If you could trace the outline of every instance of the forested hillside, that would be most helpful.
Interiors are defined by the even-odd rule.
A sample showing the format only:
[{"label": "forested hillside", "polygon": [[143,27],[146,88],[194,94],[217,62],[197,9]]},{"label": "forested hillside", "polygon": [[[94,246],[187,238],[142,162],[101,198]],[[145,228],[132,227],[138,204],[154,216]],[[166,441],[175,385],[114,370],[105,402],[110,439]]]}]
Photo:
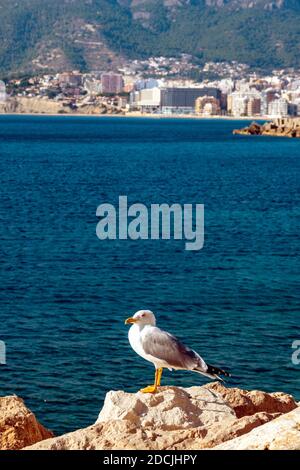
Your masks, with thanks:
[{"label": "forested hillside", "polygon": [[154,55],[175,56],[181,53],[189,53],[204,61],[236,60],[258,67],[277,67],[300,66],[300,2],[296,0],[236,0],[56,0],[19,0],[15,2],[8,0],[0,0],[0,73],[24,72],[48,70],[60,70],[72,67],[85,70],[117,67],[124,59],[145,58]]}]

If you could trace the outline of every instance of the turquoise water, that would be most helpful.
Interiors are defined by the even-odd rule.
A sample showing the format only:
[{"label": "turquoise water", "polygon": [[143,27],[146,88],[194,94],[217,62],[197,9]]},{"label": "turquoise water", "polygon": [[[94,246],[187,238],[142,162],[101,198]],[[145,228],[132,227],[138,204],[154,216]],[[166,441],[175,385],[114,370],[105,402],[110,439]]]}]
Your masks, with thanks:
[{"label": "turquoise water", "polygon": [[[245,388],[287,391],[300,399],[300,365],[292,365],[292,342],[300,338],[299,311],[299,234],[300,228],[299,185],[300,141],[279,138],[232,136],[232,128],[245,126],[245,122],[197,120],[48,117],[7,117],[0,117],[1,243],[1,273],[0,338],[7,344],[7,365],[0,365],[0,395],[15,393],[23,398],[45,425],[60,433],[89,425],[95,420],[107,391],[113,389],[136,390],[152,382],[153,368],[130,349],[124,319],[140,308],[148,308],[156,312],[159,325],[176,334],[213,364],[227,369],[233,374],[228,384]],[[129,203],[205,203],[205,246],[200,252],[186,252],[182,241],[100,241],[96,236],[96,207],[103,202],[117,203],[119,195],[127,195]],[[203,384],[207,381],[196,373],[165,371],[162,383],[190,386]]]}]

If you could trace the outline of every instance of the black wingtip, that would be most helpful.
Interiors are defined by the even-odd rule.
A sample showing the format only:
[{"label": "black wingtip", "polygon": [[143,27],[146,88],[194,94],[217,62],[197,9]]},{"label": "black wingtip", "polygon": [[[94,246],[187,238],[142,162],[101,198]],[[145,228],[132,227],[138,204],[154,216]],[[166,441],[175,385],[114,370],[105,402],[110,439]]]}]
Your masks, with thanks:
[{"label": "black wingtip", "polygon": [[212,375],[222,375],[226,377],[230,377],[231,375],[230,373],[219,368],[211,365],[207,364],[207,370],[206,372]]}]

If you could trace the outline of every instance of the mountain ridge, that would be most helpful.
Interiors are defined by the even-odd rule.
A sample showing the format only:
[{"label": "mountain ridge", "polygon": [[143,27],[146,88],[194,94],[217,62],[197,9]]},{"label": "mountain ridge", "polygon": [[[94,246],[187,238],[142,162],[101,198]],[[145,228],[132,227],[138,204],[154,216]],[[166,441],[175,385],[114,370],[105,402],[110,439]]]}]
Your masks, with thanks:
[{"label": "mountain ridge", "polygon": [[227,61],[236,60],[253,66],[266,68],[300,66],[300,4],[295,0],[80,0],[52,0],[51,4],[44,0],[24,0],[12,4],[7,0],[0,0],[0,74],[40,72],[47,70],[58,71],[73,68],[84,70],[116,69],[129,60],[158,55],[170,57],[186,53],[194,55],[199,61]]}]

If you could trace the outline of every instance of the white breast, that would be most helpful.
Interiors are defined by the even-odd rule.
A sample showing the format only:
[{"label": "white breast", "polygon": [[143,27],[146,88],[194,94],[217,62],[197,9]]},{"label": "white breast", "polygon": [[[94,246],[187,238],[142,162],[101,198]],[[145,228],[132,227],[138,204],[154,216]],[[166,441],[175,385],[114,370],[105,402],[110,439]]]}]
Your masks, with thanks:
[{"label": "white breast", "polygon": [[141,341],[141,334],[139,326],[134,324],[130,328],[128,334],[129,341],[132,348],[136,353],[142,357],[147,360],[150,360],[150,362],[152,362],[145,353],[142,346]]},{"label": "white breast", "polygon": [[129,341],[132,348],[136,353],[146,360],[154,364],[156,368],[163,367],[170,368],[165,362],[148,354],[145,353],[142,346],[142,338],[143,334],[146,334],[146,329],[150,329],[153,328],[149,325],[143,326],[145,327],[141,330],[137,324],[133,324],[130,328],[128,334]]}]

